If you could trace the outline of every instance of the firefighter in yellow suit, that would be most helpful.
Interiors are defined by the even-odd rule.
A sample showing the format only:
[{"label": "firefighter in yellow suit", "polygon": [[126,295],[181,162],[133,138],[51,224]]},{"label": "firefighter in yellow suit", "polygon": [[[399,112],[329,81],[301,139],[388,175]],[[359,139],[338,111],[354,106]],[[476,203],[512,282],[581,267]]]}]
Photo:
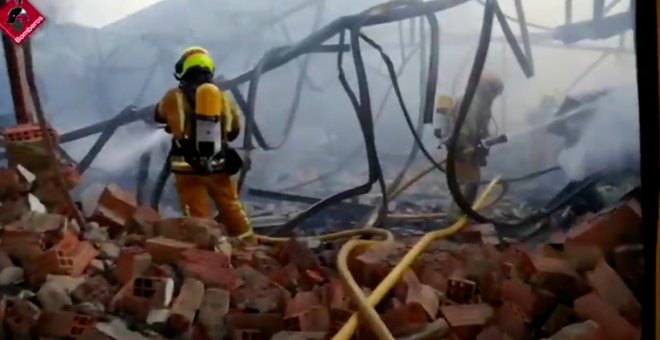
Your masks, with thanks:
[{"label": "firefighter in yellow suit", "polygon": [[[185,50],[175,67],[175,77],[179,82],[179,87],[168,90],[156,106],[155,117],[156,122],[166,124],[166,129],[172,136],[172,147],[170,151],[169,159],[181,208],[185,214],[192,217],[211,218],[212,214],[209,204],[209,198],[213,201],[219,213],[218,219],[226,228],[230,236],[250,235],[252,230],[238,195],[236,185],[231,178],[232,173],[220,166],[215,168],[198,166],[197,160],[209,158],[191,157],[200,154],[200,151],[215,153],[221,145],[227,147],[226,142],[236,139],[240,130],[240,123],[236,105],[226,93],[221,92],[212,82],[215,67],[212,59],[204,48],[192,47]],[[213,115],[222,120],[222,124],[214,124]],[[215,111],[205,116],[202,111]],[[220,143],[211,141],[221,138]]]},{"label": "firefighter in yellow suit", "polygon": [[[489,126],[492,116],[492,105],[495,99],[503,92],[504,86],[502,81],[497,75],[490,73],[484,73],[481,79],[458,137],[457,146],[456,169],[457,181],[461,188],[462,193],[468,202],[473,203],[478,193],[479,183],[481,179],[481,168],[485,163],[484,156],[476,152],[479,144],[486,139],[490,137]],[[458,118],[462,97],[454,103],[446,96],[439,96],[436,119],[446,121],[442,129],[436,127],[436,138],[446,138],[451,132],[453,123]],[[462,214],[455,202],[451,207],[449,213],[449,218],[458,218]],[[441,136],[440,130],[446,130],[441,132],[446,136]]]}]

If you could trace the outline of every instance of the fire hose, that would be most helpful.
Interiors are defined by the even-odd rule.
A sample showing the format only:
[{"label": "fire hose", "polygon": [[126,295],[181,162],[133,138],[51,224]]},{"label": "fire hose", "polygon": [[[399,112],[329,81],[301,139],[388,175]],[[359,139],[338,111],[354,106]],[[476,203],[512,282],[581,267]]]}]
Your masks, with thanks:
[{"label": "fire hose", "polygon": [[[514,223],[493,220],[482,215],[470,207],[470,203],[465,198],[460,190],[457,180],[455,163],[456,159],[458,146],[456,138],[450,138],[448,147],[446,177],[449,189],[456,203],[467,216],[480,223],[491,223],[499,228],[503,227],[514,228],[532,224],[546,218],[562,208],[570,198],[580,192],[582,188],[576,189],[574,193],[568,195],[551,206],[520,220]],[[484,22],[481,33],[477,50],[463,100],[461,104],[452,135],[458,136],[464,123],[471,103],[476,91],[484,66],[488,52],[493,20],[496,13],[501,13],[496,1],[492,0],[487,0],[485,8]],[[526,72],[529,77],[532,74]],[[501,23],[505,19],[500,19]]]},{"label": "fire hose", "polygon": [[[367,244],[363,241],[350,241],[341,248],[338,260],[340,273],[349,286],[352,299],[358,304],[360,312],[379,339],[394,339],[389,331],[373,308],[394,285],[422,251],[435,239],[446,236],[458,230],[467,219],[463,218],[458,223],[447,230],[442,230],[426,234],[404,257],[399,263],[376,288],[367,299],[358,285],[354,281],[346,263],[351,250],[361,244]],[[481,35],[470,79],[454,131],[453,136],[457,136],[463,123],[480,77],[487,52],[494,17],[499,8],[496,2],[491,0],[486,3]],[[447,163],[447,181],[454,180],[450,185],[451,192],[454,197],[463,198],[463,205],[459,205],[463,210],[465,205],[475,214],[487,195],[482,195],[478,200],[474,208],[470,207],[458,189],[455,176],[456,138],[450,138],[449,151]],[[357,325],[357,318],[354,314],[349,321],[332,339],[337,340],[343,340],[350,339]],[[436,163],[427,151],[425,155],[435,167],[442,168]],[[493,181],[486,190],[488,194],[497,181]],[[532,69],[523,67],[523,70],[530,75]],[[410,129],[411,122],[408,116],[406,120]],[[501,19],[500,23],[503,27],[505,24]],[[421,143],[418,137],[415,142]]]}]

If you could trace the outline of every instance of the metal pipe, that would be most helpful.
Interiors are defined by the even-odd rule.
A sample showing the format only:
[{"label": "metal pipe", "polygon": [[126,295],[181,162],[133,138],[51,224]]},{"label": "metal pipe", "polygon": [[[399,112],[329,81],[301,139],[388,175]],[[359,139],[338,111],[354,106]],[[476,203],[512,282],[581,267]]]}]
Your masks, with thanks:
[{"label": "metal pipe", "polygon": [[[24,66],[21,62],[22,48],[14,44],[6,34],[3,34],[2,37],[5,59],[7,67],[7,71],[14,108],[16,123],[19,124],[24,124],[34,122],[32,114],[28,109],[28,94],[23,90],[27,89],[24,85],[26,76]],[[3,4],[8,1],[3,0]]]}]

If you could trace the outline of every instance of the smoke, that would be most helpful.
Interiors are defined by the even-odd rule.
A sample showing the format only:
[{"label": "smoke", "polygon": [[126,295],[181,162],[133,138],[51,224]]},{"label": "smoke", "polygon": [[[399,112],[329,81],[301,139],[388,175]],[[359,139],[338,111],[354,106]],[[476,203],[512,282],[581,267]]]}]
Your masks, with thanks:
[{"label": "smoke", "polygon": [[595,102],[596,109],[594,115],[581,127],[581,135],[577,144],[560,152],[559,159],[559,164],[571,180],[579,180],[593,173],[601,171],[615,172],[629,169],[638,170],[640,159],[639,130],[637,90],[635,85],[614,88],[610,93]]},{"label": "smoke", "polygon": [[[168,134],[162,130],[149,130],[144,128],[144,126],[140,126],[133,129],[121,129],[116,132],[99,154],[92,164],[93,168],[101,169],[109,173],[126,173],[132,176],[137,168],[137,162],[139,158],[144,152],[151,151],[157,151],[158,147],[164,143],[170,138]],[[79,142],[73,143],[67,147],[67,150],[74,159],[82,159],[87,152],[94,139],[99,137],[85,138]]]},{"label": "smoke", "polygon": [[76,0],[59,0],[55,1],[49,0],[32,0],[31,4],[43,14],[49,21],[58,23],[71,21],[73,18],[72,14],[74,9],[76,5]]}]

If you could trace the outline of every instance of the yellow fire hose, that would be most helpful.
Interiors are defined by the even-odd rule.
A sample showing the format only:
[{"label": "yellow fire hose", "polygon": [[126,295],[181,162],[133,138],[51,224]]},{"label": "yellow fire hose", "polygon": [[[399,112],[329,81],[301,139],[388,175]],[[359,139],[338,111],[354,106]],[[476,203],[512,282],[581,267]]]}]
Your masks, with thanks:
[{"label": "yellow fire hose", "polygon": [[[381,239],[379,242],[384,241],[392,241],[394,238],[391,232],[387,230],[375,228],[371,228],[369,229],[356,229],[348,230],[311,237],[301,237],[301,239],[312,239],[321,242],[330,242],[339,240],[350,239],[357,237],[367,237],[365,236],[377,237]],[[275,245],[287,242],[292,238],[288,237],[274,237],[256,234],[252,230],[238,237],[241,239],[252,239],[261,244],[271,245]]]},{"label": "yellow fire hose", "polygon": [[[359,311],[365,318],[380,340],[388,339],[394,339],[378,314],[373,307],[383,298],[415,260],[428,246],[433,241],[452,235],[461,229],[467,221],[467,217],[463,217],[451,227],[426,234],[404,257],[401,261],[378,286],[367,299],[364,294],[351,275],[347,265],[348,255],[355,249],[359,247],[367,247],[379,242],[394,242],[394,237],[390,231],[374,228],[349,230],[312,237],[305,237],[301,239],[311,239],[321,242],[329,242],[346,239],[350,239],[341,249],[338,255],[338,269],[341,277],[348,287],[351,298],[358,303]],[[238,238],[255,241],[261,244],[276,245],[289,241],[290,237],[273,237],[256,234],[251,230]],[[339,332],[331,339],[335,340],[347,340],[351,338],[357,326],[357,315],[353,314],[352,316]],[[390,197],[395,198],[434,170],[435,166],[425,169],[411,178],[397,189]],[[492,181],[483,192],[474,205],[474,209],[482,209],[491,193],[499,180],[499,178]],[[354,238],[368,236],[377,237],[381,240],[355,240]],[[415,216],[419,218],[432,218],[444,214],[428,214]]]},{"label": "yellow fire hose", "polygon": [[[428,233],[422,237],[390,272],[368,297],[365,297],[363,292],[353,278],[348,268],[347,262],[348,256],[355,247],[371,245],[378,241],[349,240],[339,251],[337,264],[339,272],[348,287],[351,298],[357,303],[361,315],[369,324],[379,340],[395,340],[374,308],[399,280],[405,272],[432,242],[449,236],[459,231],[467,222],[467,217],[463,217],[449,228]],[[357,314],[353,314],[348,321],[332,339],[337,340],[349,340],[353,335],[358,323]],[[498,181],[499,176],[489,184],[474,204],[474,210],[481,209]]]}]

